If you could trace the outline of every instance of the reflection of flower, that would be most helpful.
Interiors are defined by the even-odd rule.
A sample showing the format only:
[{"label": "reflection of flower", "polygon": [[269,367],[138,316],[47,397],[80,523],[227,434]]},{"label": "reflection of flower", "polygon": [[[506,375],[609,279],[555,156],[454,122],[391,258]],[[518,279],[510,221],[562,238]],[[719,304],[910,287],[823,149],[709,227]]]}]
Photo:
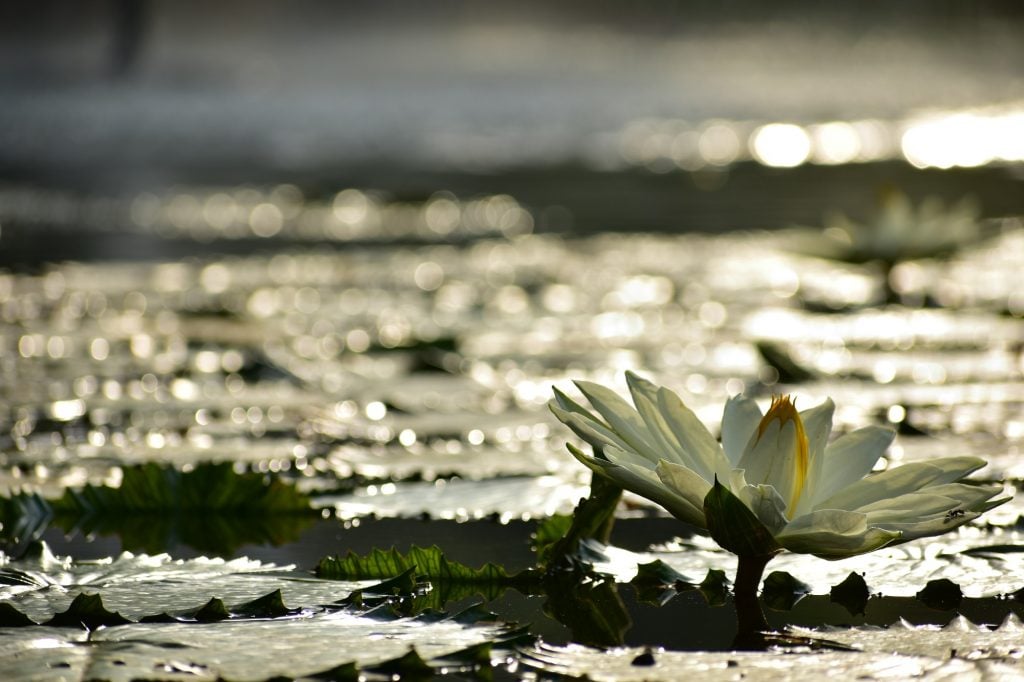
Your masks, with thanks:
[{"label": "reflection of flower", "polygon": [[978,221],[978,208],[974,201],[964,198],[947,209],[940,198],[928,197],[915,209],[906,195],[895,190],[883,193],[881,209],[875,219],[867,224],[854,223],[841,213],[828,217],[823,233],[798,237],[797,250],[837,260],[860,263],[875,260],[890,264],[906,260],[946,255],[981,238],[981,227]]},{"label": "reflection of flower", "polygon": [[[799,413],[789,397],[776,397],[764,415],[752,399],[738,396],[727,401],[723,416],[721,445],[674,393],[627,372],[627,379],[635,408],[606,387],[581,381],[576,384],[597,412],[597,416],[556,389],[551,407],[555,415],[593,448],[593,456],[569,444],[570,452],[590,469],[629,490],[657,502],[679,519],[706,529],[719,544],[741,557],[735,591],[739,607],[741,584],[753,595],[767,559],[783,549],[838,560],[896,543],[948,532],[1009,499],[998,496],[1001,486],[966,484],[962,479],[986,463],[973,457],[951,457],[909,464],[868,475],[894,436],[890,431],[870,425],[828,443],[834,406],[831,400]],[[757,606],[754,629],[764,629],[764,620]]]}]

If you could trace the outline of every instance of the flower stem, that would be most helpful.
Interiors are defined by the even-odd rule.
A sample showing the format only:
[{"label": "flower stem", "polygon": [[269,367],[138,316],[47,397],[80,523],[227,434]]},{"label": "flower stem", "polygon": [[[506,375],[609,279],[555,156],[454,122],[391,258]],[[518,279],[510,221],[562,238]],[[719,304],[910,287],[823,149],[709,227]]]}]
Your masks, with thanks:
[{"label": "flower stem", "polygon": [[734,599],[737,615],[738,628],[734,645],[738,648],[748,648],[759,643],[763,640],[761,633],[769,629],[757,595],[759,585],[766,566],[773,555],[752,556],[740,554],[734,586]]}]

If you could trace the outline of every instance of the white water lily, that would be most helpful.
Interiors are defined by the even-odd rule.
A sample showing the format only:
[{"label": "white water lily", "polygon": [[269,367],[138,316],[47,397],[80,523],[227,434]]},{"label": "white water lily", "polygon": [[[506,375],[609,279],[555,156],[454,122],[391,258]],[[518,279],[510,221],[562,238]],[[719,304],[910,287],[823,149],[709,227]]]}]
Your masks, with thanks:
[{"label": "white water lily", "polygon": [[875,218],[865,224],[854,222],[841,213],[827,215],[823,229],[815,229],[803,234],[793,236],[791,244],[796,250],[833,259],[854,262],[863,262],[874,260],[891,263],[912,259],[933,257],[951,253],[982,238],[983,234],[977,203],[971,198],[964,198],[947,207],[939,197],[926,197],[916,208],[906,194],[890,189],[882,194],[880,208]]},{"label": "white water lily", "polygon": [[[1007,500],[1000,486],[969,483],[962,480],[986,462],[976,457],[947,457],[871,472],[895,435],[889,430],[869,425],[829,442],[834,406],[831,400],[799,413],[789,397],[776,397],[765,414],[751,398],[737,396],[729,399],[724,408],[720,443],[675,393],[627,372],[626,377],[635,408],[608,388],[582,380],[575,383],[598,414],[594,414],[556,389],[550,406],[554,414],[594,449],[590,455],[569,444],[569,450],[583,464],[628,490],[655,501],[679,519],[708,530],[719,543],[734,553],[769,556],[782,549],[834,559],[865,553],[895,543],[946,533]],[[724,498],[740,500],[750,513],[721,504]]]}]

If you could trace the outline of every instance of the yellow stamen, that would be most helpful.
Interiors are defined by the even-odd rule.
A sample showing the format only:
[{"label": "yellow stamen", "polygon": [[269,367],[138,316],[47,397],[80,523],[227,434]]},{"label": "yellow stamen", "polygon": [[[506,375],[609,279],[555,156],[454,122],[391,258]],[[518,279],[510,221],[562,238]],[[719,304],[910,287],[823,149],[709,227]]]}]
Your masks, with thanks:
[{"label": "yellow stamen", "polygon": [[793,461],[794,470],[792,473],[793,487],[787,509],[792,512],[799,500],[806,481],[809,464],[809,449],[808,442],[802,421],[790,396],[773,396],[771,406],[760,422],[758,428],[757,439],[759,440],[773,420],[779,420],[780,431],[790,421],[794,423],[795,433],[795,455]]}]

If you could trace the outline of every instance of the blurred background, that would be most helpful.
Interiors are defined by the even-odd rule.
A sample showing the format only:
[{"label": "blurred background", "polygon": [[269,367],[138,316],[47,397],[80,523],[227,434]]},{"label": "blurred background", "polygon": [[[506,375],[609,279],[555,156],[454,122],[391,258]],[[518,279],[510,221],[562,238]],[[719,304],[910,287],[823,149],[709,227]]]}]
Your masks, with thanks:
[{"label": "blurred background", "polygon": [[[141,237],[98,244],[38,243],[43,232],[72,227],[72,234],[139,225],[130,204],[141,191],[161,196],[184,187],[293,185],[313,199],[350,187],[374,190],[394,199],[423,200],[441,190],[464,195],[509,194],[531,211],[537,229],[557,232],[718,230],[814,224],[828,208],[862,218],[876,209],[878,188],[893,184],[917,199],[929,193],[974,195],[986,216],[1020,213],[1024,138],[1024,11],[1016,1],[867,3],[850,6],[799,0],[780,2],[496,2],[320,2],[115,0],[79,3],[49,1],[4,3],[0,11],[0,208],[2,264],[9,267],[49,258],[157,255],[162,250]],[[162,241],[172,257],[185,247]],[[102,211],[82,200],[103,198]]]},{"label": "blurred background", "polygon": [[[622,370],[633,369],[676,390],[711,425],[728,395],[793,390],[808,406],[834,395],[839,431],[882,421],[906,436],[891,461],[936,456],[930,434],[951,436],[940,451],[1002,457],[987,476],[1019,480],[1024,439],[1024,297],[1018,285],[1024,235],[1024,7],[1018,2],[633,2],[377,2],[137,0],[74,3],[39,0],[0,5],[0,479],[0,488],[58,494],[86,483],[117,485],[122,470],[151,462],[182,471],[211,460],[282,476],[325,498],[339,516],[317,527],[338,542],[391,543],[367,524],[361,537],[353,525],[371,515],[413,520],[409,538],[429,532],[418,518],[525,520],[571,510],[589,480],[564,450],[566,435],[544,409],[553,385],[584,377],[623,388]],[[460,524],[466,555],[476,557],[491,524]],[[125,547],[185,551],[169,533]],[[459,497],[442,495],[447,480],[458,482]],[[524,541],[517,561],[532,561]],[[220,549],[234,554],[245,537]]]}]

